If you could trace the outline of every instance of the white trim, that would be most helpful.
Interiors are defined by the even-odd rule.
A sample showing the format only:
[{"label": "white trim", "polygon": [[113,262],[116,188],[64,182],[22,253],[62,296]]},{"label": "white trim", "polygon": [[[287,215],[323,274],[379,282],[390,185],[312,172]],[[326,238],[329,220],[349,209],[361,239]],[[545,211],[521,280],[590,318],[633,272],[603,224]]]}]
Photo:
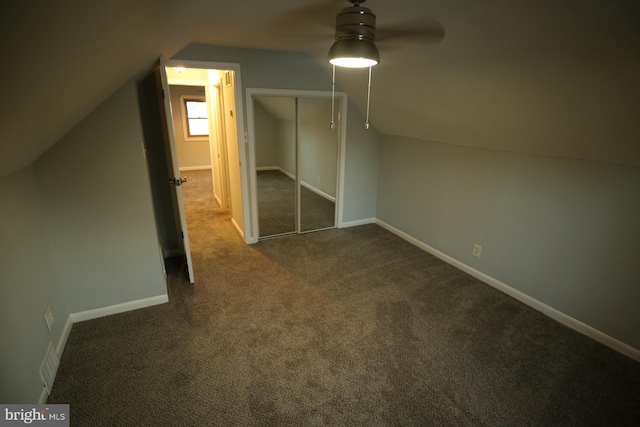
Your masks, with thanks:
[{"label": "white trim", "polygon": [[218,206],[222,207],[223,206],[222,201],[218,195],[219,194],[214,194],[214,198],[216,201],[218,205]]},{"label": "white trim", "polygon": [[336,227],[341,228],[347,227],[343,222],[344,206],[345,184],[346,156],[347,134],[347,128],[348,124],[347,117],[347,113],[349,106],[349,100],[345,93],[345,95],[343,95],[338,114],[338,121],[341,130],[341,134],[339,144],[339,157],[338,174],[337,179],[339,191],[337,195],[339,197],[336,201],[337,220]]},{"label": "white trim", "polygon": [[308,189],[318,195],[326,199],[335,203],[336,202],[336,198],[316,188],[310,184],[306,182],[301,180],[300,183],[302,186]]},{"label": "white trim", "polygon": [[[328,194],[306,182],[301,180],[300,184],[306,188],[322,197],[335,203],[336,202],[336,198]],[[256,167],[256,172],[267,171],[278,171],[283,174],[295,181],[295,176],[286,171],[280,167],[276,166],[267,166],[265,167]]]},{"label": "white trim", "polygon": [[211,170],[211,165],[203,165],[201,166],[197,166],[179,167],[180,172],[181,171],[188,171],[207,170]]},{"label": "white trim", "polygon": [[[239,226],[233,217],[232,219],[231,217],[231,222],[234,227],[239,234],[242,238],[244,241],[245,239],[244,233],[243,231]],[[249,243],[251,242],[247,242],[245,243]]]},{"label": "white trim", "polygon": [[294,181],[295,181],[295,175],[290,173],[282,168],[278,166],[268,166],[266,167],[257,167],[255,168],[256,172],[265,171],[277,171],[288,177]]},{"label": "white trim", "polygon": [[[206,86],[208,82],[201,80],[192,80],[176,78],[168,78],[168,84],[174,86]],[[188,67],[191,68],[193,67]]]},{"label": "white trim", "polygon": [[289,172],[279,167],[276,169],[281,173],[285,175],[291,179],[295,182],[296,178],[294,174],[292,174]]},{"label": "white trim", "polygon": [[[181,115],[180,113],[183,132],[183,142],[199,142],[210,141],[210,134],[202,135],[195,135],[193,136],[189,134],[189,129],[190,131],[188,120],[189,120],[188,113],[186,109],[186,102],[189,101],[201,102],[207,104],[207,114],[209,113],[209,106],[205,91],[204,95],[179,94],[179,100]],[[207,122],[209,123],[210,117],[207,115]],[[203,89],[205,89],[207,85],[203,85]],[[211,129],[207,126],[209,131]]]},{"label": "white trim", "polygon": [[640,362],[640,350],[622,342],[602,332],[523,293],[498,280],[479,271],[443,253],[411,236],[380,220],[376,219],[377,224],[418,247],[448,263],[481,281],[510,296],[547,316],[576,331],[630,358]]},{"label": "white trim", "polygon": [[39,398],[38,403],[40,405],[46,404],[46,403],[48,399],[49,395],[45,386],[43,384],[43,389]]},{"label": "white trim", "polygon": [[376,223],[376,218],[365,218],[367,219],[356,220],[354,221],[344,222],[337,228],[346,228]]},{"label": "white trim", "polygon": [[71,315],[69,315],[66,322],[56,347],[56,352],[60,358],[61,358],[66,346],[67,341],[72,330],[73,322]]},{"label": "white trim", "polygon": [[122,303],[90,310],[70,314],[70,317],[73,323],[89,320],[138,309],[163,304],[169,301],[167,293],[165,294],[156,296]]},{"label": "white trim", "polygon": [[255,127],[253,101],[254,90],[250,88],[246,88],[246,95],[247,121],[248,150],[249,174],[249,184],[251,189],[250,210],[251,213],[250,218],[252,234],[247,237],[247,242],[257,243],[259,236],[258,201],[257,200],[257,177],[255,139]]},{"label": "white trim", "polygon": [[[168,295],[157,296],[110,306],[71,314],[68,317],[55,349],[58,359],[61,360],[64,351],[74,323],[106,316],[119,313],[161,304],[168,302]],[[45,386],[43,384],[43,388],[37,404],[45,404],[49,395]]]}]

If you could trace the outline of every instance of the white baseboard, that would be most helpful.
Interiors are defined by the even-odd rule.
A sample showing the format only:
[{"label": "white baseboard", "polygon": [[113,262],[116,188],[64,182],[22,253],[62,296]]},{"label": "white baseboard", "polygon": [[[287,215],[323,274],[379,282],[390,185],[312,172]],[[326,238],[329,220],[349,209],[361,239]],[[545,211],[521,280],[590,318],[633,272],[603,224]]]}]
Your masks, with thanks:
[{"label": "white baseboard", "polygon": [[245,238],[244,234],[244,231],[241,229],[233,218],[231,218],[231,222],[234,227],[238,233],[239,233],[243,240],[243,242]]},{"label": "white baseboard", "polygon": [[[168,295],[157,296],[110,306],[71,314],[68,317],[55,350],[60,361],[61,359],[74,323],[120,313],[150,306],[162,304],[168,302]],[[37,404],[45,404],[48,398],[48,392],[44,386]]]},{"label": "white baseboard", "polygon": [[344,222],[338,225],[338,228],[346,228],[364,225],[376,223],[376,218],[369,218],[365,219],[359,220],[354,221]]},{"label": "white baseboard", "polygon": [[[318,189],[312,185],[306,182],[301,180],[300,183],[302,186],[310,190],[324,198],[325,198],[335,203],[336,199],[335,197],[328,194]],[[257,167],[256,171],[277,171],[289,177],[290,179],[295,180],[295,175],[292,174],[278,166],[268,166],[264,167]]]},{"label": "white baseboard", "polygon": [[165,294],[142,299],[104,307],[70,314],[70,317],[73,323],[94,319],[120,313],[137,309],[144,308],[165,303],[168,302],[168,295]]},{"label": "white baseboard", "polygon": [[40,396],[38,400],[38,405],[41,405],[46,404],[49,395],[46,388],[46,387],[43,386],[43,389]]},{"label": "white baseboard", "polygon": [[295,181],[295,175],[290,173],[287,171],[279,167],[276,169],[281,173],[287,176],[291,179]]},{"label": "white baseboard", "polygon": [[214,198],[218,205],[218,206],[222,207],[223,205],[221,200],[218,195],[214,193]]},{"label": "white baseboard", "polygon": [[332,196],[326,193],[321,190],[316,188],[308,183],[304,181],[300,181],[300,184],[304,187],[308,189],[318,195],[326,199],[335,203],[336,199]]},{"label": "white baseboard", "polygon": [[204,165],[202,166],[197,166],[183,167],[179,167],[179,171],[181,172],[186,171],[208,170],[211,170],[211,166],[209,165]]},{"label": "white baseboard", "polygon": [[72,315],[69,315],[66,322],[59,340],[56,347],[56,353],[60,358],[63,352],[66,346],[67,341],[71,332],[73,324]]},{"label": "white baseboard", "polygon": [[618,340],[574,318],[551,307],[511,287],[506,284],[471,267],[443,253],[411,236],[380,220],[376,219],[376,223],[386,229],[407,241],[487,284],[525,304],[568,327],[630,358],[640,362],[640,350]]}]

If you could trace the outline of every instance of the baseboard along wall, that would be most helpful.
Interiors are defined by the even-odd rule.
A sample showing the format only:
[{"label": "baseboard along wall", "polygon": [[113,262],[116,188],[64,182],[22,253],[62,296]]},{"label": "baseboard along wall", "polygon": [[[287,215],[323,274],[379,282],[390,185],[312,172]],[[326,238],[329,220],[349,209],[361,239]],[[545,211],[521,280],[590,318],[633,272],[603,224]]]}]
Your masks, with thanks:
[{"label": "baseboard along wall", "polygon": [[340,224],[338,224],[338,228],[346,228],[376,223],[376,218],[368,218],[360,220],[343,222]]},{"label": "baseboard along wall", "polygon": [[211,170],[211,166],[209,165],[204,165],[202,166],[195,166],[183,167],[179,167],[179,171],[181,172],[186,171],[208,170]]},{"label": "baseboard along wall", "polygon": [[[592,327],[529,296],[496,279],[481,272],[443,253],[408,234],[376,218],[369,218],[360,220],[346,222],[339,224],[339,228],[345,228],[375,223],[410,243],[502,292],[572,329],[640,363],[640,350],[630,346]],[[168,302],[168,294],[147,298],[70,314],[66,322],[56,348],[57,355],[61,359],[63,352],[74,323],[98,318],[133,310],[161,304]],[[43,388],[38,404],[45,404],[48,396],[46,388]],[[233,220],[232,222],[235,228],[242,236],[244,234]]]},{"label": "baseboard along wall", "polygon": [[640,362],[640,350],[618,340],[586,324],[535,299],[520,291],[457,260],[443,253],[408,234],[376,218],[375,223],[425,251],[472,276],[553,319],[570,328],[630,358]]},{"label": "baseboard along wall", "polygon": [[[324,198],[333,202],[336,202],[336,198],[326,193],[310,184],[305,181],[300,180],[300,183],[302,186],[310,190]],[[264,167],[256,167],[256,171],[260,172],[261,171],[274,171],[276,170],[283,174],[287,176],[291,179],[295,181],[295,175],[292,174],[278,166],[268,166]]]},{"label": "baseboard along wall", "polygon": [[[60,338],[55,349],[60,361],[74,323],[94,319],[124,312],[166,303],[170,300],[166,294],[118,304],[109,306],[70,314],[67,319]],[[45,404],[48,397],[48,392],[44,386],[37,404]]]},{"label": "baseboard along wall", "polygon": [[169,302],[167,294],[151,297],[122,303],[100,308],[70,314],[70,317],[73,323],[94,319],[120,313],[137,309],[144,308]]}]

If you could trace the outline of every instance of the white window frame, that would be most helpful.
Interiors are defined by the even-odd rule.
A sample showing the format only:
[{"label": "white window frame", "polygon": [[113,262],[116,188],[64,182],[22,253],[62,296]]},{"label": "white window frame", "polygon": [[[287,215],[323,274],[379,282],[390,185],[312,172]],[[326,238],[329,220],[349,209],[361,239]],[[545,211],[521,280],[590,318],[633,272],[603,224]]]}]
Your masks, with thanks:
[{"label": "white window frame", "polygon": [[203,95],[192,95],[184,94],[180,96],[180,101],[183,131],[184,141],[208,141],[210,136],[211,135],[197,136],[191,136],[189,133],[189,128],[188,117],[186,107],[186,101],[206,102],[206,97]]}]

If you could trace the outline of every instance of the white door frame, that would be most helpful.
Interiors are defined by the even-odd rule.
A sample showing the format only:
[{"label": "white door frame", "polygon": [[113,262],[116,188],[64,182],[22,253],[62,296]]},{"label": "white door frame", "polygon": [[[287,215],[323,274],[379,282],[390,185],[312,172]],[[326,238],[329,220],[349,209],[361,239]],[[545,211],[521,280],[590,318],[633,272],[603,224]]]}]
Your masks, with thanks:
[{"label": "white door frame", "polygon": [[[251,190],[251,228],[254,232],[252,241],[247,243],[256,243],[259,237],[258,228],[259,223],[258,216],[256,161],[255,132],[253,101],[254,96],[268,96],[314,98],[320,98],[324,99],[332,97],[332,92],[322,91],[256,88],[247,88],[246,92],[249,164],[248,168]],[[344,180],[347,124],[347,103],[348,99],[346,93],[336,91],[335,100],[340,106],[340,116],[335,118],[340,130],[339,139],[337,177],[337,189],[336,208],[337,212],[336,227],[341,229],[343,221],[344,193]],[[327,117],[327,127],[331,122],[331,117]]]}]

